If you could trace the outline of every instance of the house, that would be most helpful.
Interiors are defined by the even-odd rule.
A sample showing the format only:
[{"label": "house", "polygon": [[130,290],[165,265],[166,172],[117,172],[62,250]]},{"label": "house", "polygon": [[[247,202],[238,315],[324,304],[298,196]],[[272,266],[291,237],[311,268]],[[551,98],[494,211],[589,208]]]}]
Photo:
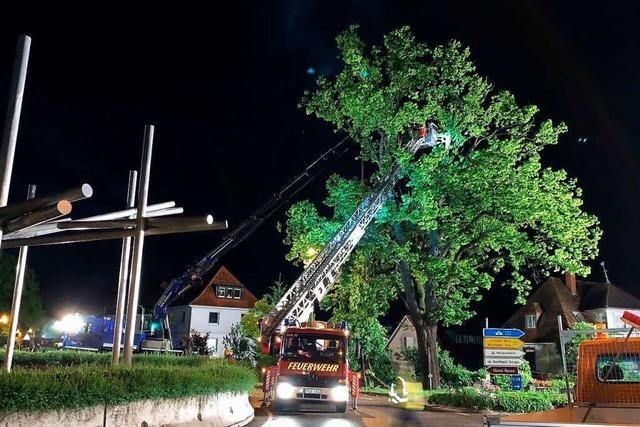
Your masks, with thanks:
[{"label": "house", "polygon": [[[482,354],[482,336],[469,334],[467,330],[453,326],[449,326],[446,328],[439,328],[438,334],[439,344],[441,347],[446,348],[456,361],[466,366],[476,369],[481,366],[482,359],[477,356]],[[405,349],[413,347],[417,347],[417,333],[408,315],[405,315],[401,320],[389,338],[387,345],[389,351],[391,362],[395,369],[400,372],[411,369],[411,364],[403,359],[402,354]]]},{"label": "house", "polygon": [[192,292],[187,292],[168,308],[170,326],[173,343],[176,348],[181,347],[182,337],[186,335],[192,330],[202,333],[209,333],[209,346],[215,356],[222,357],[224,348],[222,343],[223,337],[229,334],[233,325],[238,323],[244,314],[255,305],[257,298],[223,265],[204,288],[193,289]]},{"label": "house", "polygon": [[408,315],[405,315],[401,320],[389,338],[387,345],[390,353],[391,363],[397,372],[406,372],[412,369],[411,363],[403,359],[402,356],[403,350],[414,347],[417,347],[417,333]]},{"label": "house", "polygon": [[561,368],[561,361],[556,344],[559,340],[558,316],[560,316],[563,328],[567,328],[578,322],[602,323],[608,328],[616,328],[625,327],[620,318],[625,310],[640,314],[640,300],[612,283],[600,283],[576,280],[575,276],[568,274],[563,282],[561,278],[549,277],[509,319],[503,326],[522,330],[526,333],[521,339],[526,343],[524,350],[533,370],[541,374],[559,372]]}]

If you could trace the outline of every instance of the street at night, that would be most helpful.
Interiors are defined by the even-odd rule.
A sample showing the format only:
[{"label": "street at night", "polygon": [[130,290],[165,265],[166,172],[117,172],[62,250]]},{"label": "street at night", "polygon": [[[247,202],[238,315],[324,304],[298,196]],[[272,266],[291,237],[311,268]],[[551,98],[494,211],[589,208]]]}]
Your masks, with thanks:
[{"label": "street at night", "polygon": [[640,101],[640,4],[629,2],[502,0],[492,2],[361,0],[258,0],[146,6],[134,3],[29,5],[18,2],[4,5],[0,37],[0,277],[0,426],[53,426],[368,427],[401,426],[640,426],[640,270],[636,247],[640,237],[640,124],[636,111]]}]

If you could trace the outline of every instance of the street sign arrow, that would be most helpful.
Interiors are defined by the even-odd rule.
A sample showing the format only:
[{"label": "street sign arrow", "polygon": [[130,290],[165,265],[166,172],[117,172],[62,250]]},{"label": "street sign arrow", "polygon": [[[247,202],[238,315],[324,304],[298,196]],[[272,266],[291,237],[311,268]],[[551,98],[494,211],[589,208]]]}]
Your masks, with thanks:
[{"label": "street sign arrow", "polygon": [[525,333],[521,330],[517,329],[505,328],[483,328],[483,336],[486,337],[514,338],[518,338],[522,337]]},{"label": "street sign arrow", "polygon": [[484,348],[486,349],[490,348],[501,349],[521,349],[525,343],[521,340],[512,338],[493,338],[487,337],[483,339]]},{"label": "street sign arrow", "polygon": [[493,367],[488,367],[487,370],[489,374],[498,375],[518,375],[519,371],[518,367],[498,366],[491,366]]},{"label": "street sign arrow", "polygon": [[488,357],[484,357],[484,366],[498,366],[517,367],[523,364],[525,360],[518,358],[508,358]]},{"label": "street sign arrow", "polygon": [[502,357],[519,358],[524,356],[526,352],[516,349],[505,349],[486,348],[484,351],[484,357]]}]

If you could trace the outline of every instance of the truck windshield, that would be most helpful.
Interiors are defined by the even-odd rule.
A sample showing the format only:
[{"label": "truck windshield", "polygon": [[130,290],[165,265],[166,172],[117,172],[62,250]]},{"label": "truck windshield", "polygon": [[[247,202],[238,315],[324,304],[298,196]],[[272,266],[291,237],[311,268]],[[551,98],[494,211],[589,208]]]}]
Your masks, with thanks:
[{"label": "truck windshield", "polygon": [[308,361],[319,361],[339,363],[345,361],[345,338],[336,335],[322,334],[285,334],[283,346],[283,360]]},{"label": "truck windshield", "polygon": [[602,355],[598,355],[596,360],[597,368],[597,376],[599,381],[610,383],[635,383],[640,382],[640,354],[626,353],[618,355],[610,354]]}]

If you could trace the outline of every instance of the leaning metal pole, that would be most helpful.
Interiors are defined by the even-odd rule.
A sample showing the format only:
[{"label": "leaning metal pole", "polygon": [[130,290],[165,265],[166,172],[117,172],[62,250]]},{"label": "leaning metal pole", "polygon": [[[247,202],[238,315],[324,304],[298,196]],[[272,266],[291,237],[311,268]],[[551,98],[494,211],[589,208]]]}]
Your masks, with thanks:
[{"label": "leaning metal pole", "polygon": [[[10,329],[8,337],[4,363],[4,368],[8,373],[11,372],[12,363],[15,346],[18,323],[21,303],[22,293],[24,286],[24,281],[28,251],[28,246],[24,246],[20,248],[16,268],[13,297],[10,318]],[[35,197],[36,185],[29,185],[28,190],[27,199],[32,199]]]},{"label": "leaning metal pole", "polygon": [[145,220],[148,197],[152,151],[153,146],[154,128],[152,125],[146,125],[145,131],[138,188],[137,207],[137,225],[134,236],[133,243],[133,256],[131,270],[131,275],[129,289],[124,348],[124,363],[128,365],[132,364],[132,357],[135,334],[136,317],[139,295],[139,291],[142,268],[142,258],[144,242],[145,228]]},{"label": "leaning metal pole", "polygon": [[[126,294],[129,275],[129,271],[131,247],[131,237],[123,237],[121,256],[117,296],[116,311],[116,316],[114,330],[112,361],[112,366],[118,365],[120,356],[120,348],[122,341],[122,327],[126,303]],[[135,206],[135,195],[136,189],[137,171],[129,171],[129,177],[127,199],[127,208],[131,208]]]},{"label": "leaning metal pole", "polygon": [[[14,62],[12,79],[6,116],[5,125],[3,132],[2,144],[0,147],[0,208],[7,205],[12,173],[15,150],[19,126],[22,104],[27,73],[31,40],[30,36],[22,35],[18,40],[16,57]],[[2,236],[2,231],[0,228],[0,240]]]},{"label": "leaning metal pole", "polygon": [[565,345],[566,344],[566,340],[563,329],[562,316],[558,315],[557,319],[558,323],[559,339],[563,368],[563,372],[565,380],[565,384],[567,397],[567,404],[570,405],[571,403],[571,395],[567,365]]}]

